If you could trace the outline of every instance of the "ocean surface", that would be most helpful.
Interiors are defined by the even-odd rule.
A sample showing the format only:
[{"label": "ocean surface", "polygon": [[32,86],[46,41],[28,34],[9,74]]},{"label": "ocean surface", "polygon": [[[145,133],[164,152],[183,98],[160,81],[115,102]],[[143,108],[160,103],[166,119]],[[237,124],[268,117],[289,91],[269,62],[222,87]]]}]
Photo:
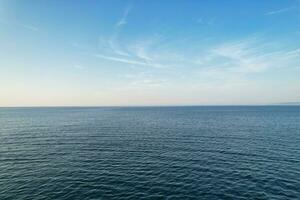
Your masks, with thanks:
[{"label": "ocean surface", "polygon": [[300,106],[209,106],[205,107],[127,107],[19,108],[0,108],[0,200],[41,200],[52,199],[57,200],[126,199],[205,199],[209,200],[220,199],[300,199]]}]

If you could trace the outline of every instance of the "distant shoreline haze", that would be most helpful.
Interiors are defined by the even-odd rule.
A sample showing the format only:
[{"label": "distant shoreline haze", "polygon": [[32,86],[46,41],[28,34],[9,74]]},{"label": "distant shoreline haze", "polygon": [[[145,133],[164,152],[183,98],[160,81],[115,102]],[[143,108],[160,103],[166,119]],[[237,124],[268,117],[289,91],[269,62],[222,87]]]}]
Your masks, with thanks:
[{"label": "distant shoreline haze", "polygon": [[285,103],[281,103],[278,105],[300,105],[300,102],[283,102]]}]

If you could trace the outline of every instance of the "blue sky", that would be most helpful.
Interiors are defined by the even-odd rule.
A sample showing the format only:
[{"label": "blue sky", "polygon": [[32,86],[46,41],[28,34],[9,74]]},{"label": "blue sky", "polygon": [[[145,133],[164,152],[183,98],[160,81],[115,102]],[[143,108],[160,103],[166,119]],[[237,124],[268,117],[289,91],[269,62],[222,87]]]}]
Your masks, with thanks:
[{"label": "blue sky", "polygon": [[233,0],[223,1],[215,0],[207,1],[189,0],[137,1],[113,0],[109,1],[83,0],[0,0],[0,106],[64,106],[155,105],[200,105],[263,104],[300,101],[300,0],[294,0]]}]

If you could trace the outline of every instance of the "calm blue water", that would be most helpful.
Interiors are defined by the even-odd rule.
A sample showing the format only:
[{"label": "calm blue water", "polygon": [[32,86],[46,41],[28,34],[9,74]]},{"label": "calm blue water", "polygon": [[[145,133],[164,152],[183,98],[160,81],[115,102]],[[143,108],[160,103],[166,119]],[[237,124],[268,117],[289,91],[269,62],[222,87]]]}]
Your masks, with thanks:
[{"label": "calm blue water", "polygon": [[160,107],[104,108],[0,108],[0,200],[27,200],[53,199],[57,200],[114,199],[233,199],[300,199],[300,106],[277,106],[243,107]]}]

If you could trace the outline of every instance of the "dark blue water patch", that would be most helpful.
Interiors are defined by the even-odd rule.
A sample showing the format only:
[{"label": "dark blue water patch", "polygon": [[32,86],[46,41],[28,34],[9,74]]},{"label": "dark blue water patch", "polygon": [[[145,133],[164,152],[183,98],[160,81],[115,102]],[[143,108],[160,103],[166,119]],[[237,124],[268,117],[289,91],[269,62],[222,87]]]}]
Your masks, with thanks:
[{"label": "dark blue water patch", "polygon": [[300,199],[300,106],[191,106],[189,107],[120,107],[18,108],[0,108],[0,199],[81,199],[246,199]]}]

